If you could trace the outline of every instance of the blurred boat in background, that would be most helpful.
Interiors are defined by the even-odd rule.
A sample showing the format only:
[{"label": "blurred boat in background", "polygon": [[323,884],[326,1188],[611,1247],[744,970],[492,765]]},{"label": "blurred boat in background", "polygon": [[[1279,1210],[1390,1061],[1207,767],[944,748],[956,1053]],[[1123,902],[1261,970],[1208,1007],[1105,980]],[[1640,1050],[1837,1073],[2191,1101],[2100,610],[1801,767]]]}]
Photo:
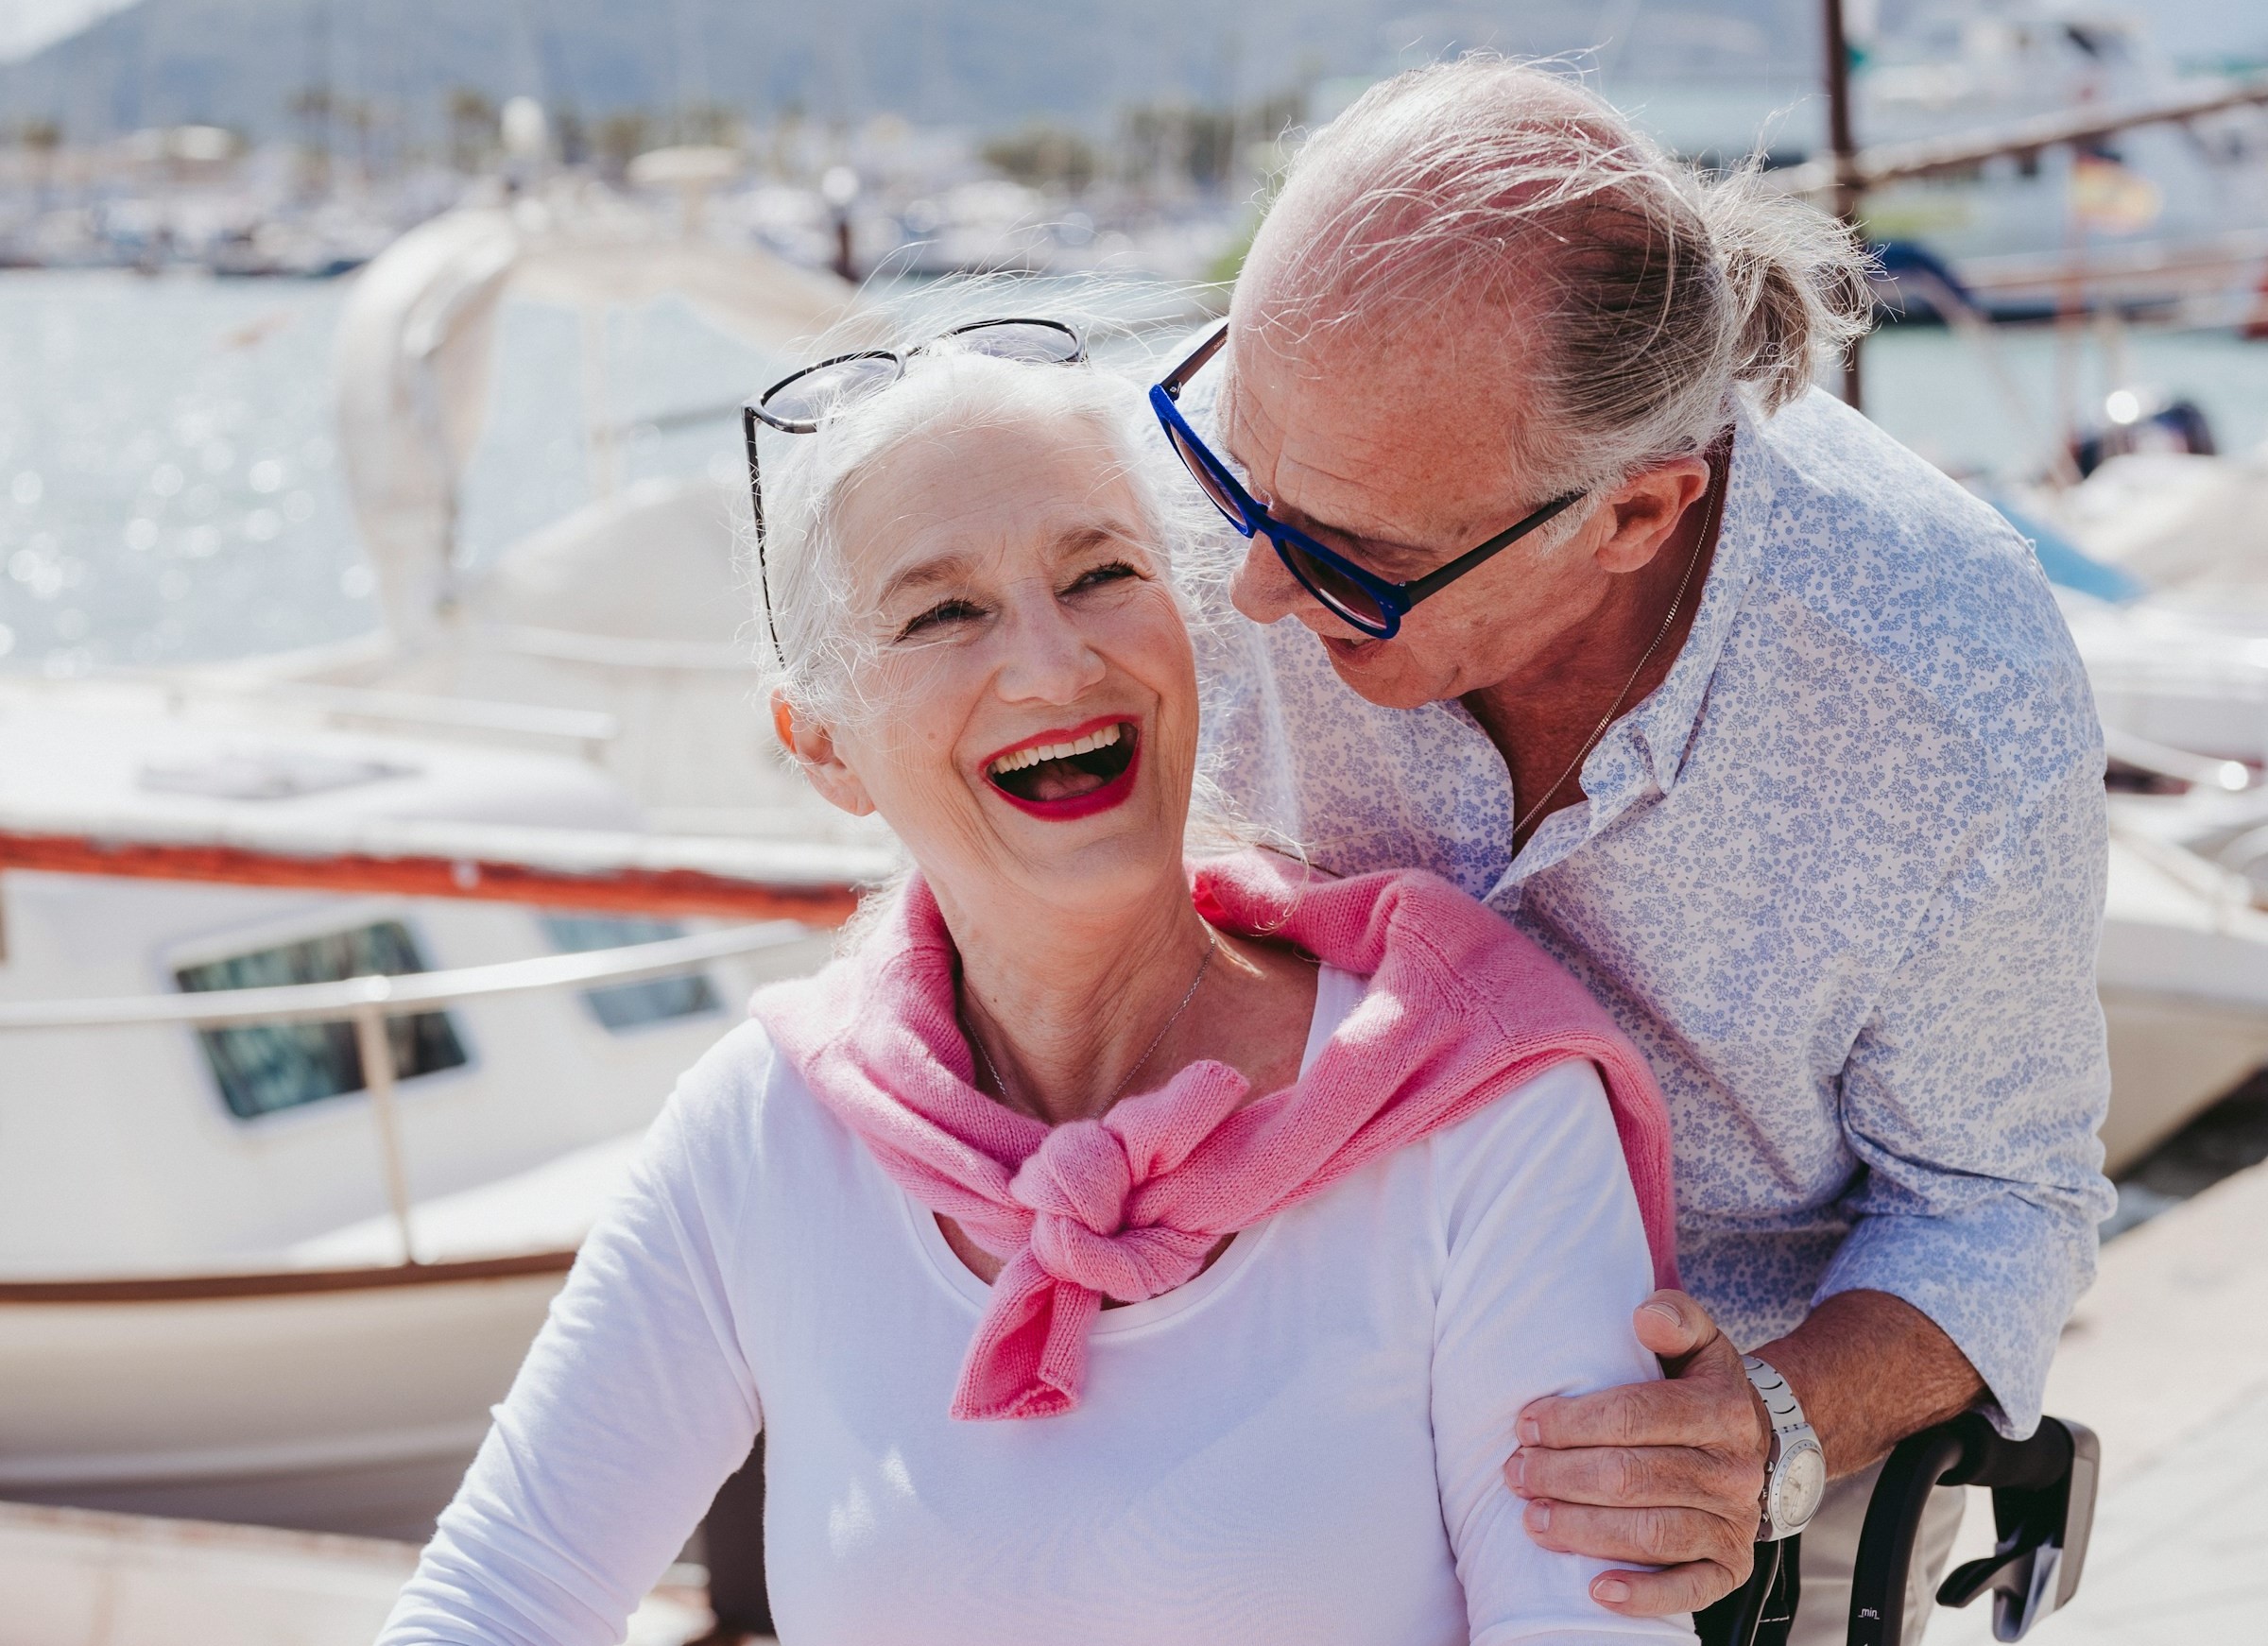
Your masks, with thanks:
[{"label": "blurred boat in background", "polygon": [[[850,286],[703,231],[707,195],[726,163],[688,150],[671,171],[683,198],[674,219],[631,206],[599,189],[568,185],[506,207],[460,209],[431,220],[396,242],[358,279],[338,329],[336,408],[351,504],[384,613],[380,631],[318,651],[248,659],[195,677],[242,692],[310,684],[605,714],[615,729],[598,758],[640,805],[648,826],[756,833],[782,839],[872,838],[816,799],[783,765],[754,688],[751,582],[739,561],[748,510],[745,487],[698,475],[620,487],[620,434],[610,414],[604,317],[609,309],[679,298],[722,333],[784,351],[852,315]],[[463,570],[457,535],[466,466],[487,418],[498,308],[509,294],[570,308],[580,316],[586,432],[595,497],[585,507],[508,545],[477,573]]]},{"label": "blurred boat in background", "polygon": [[587,759],[478,738],[348,731],[355,694],[337,690],[310,705],[125,683],[0,685],[0,1497],[420,1538],[452,1490],[597,1209],[619,1184],[644,1126],[756,984],[818,965],[859,882],[886,871],[885,855],[741,840],[657,842],[624,788]]},{"label": "blurred boat in background", "polygon": [[[2229,301],[2249,299],[2268,263],[2268,107],[2236,102],[2179,120],[2155,120],[2070,142],[1988,154],[1868,189],[1867,232],[1879,241],[1921,243],[1951,267],[1994,318],[2052,317],[2080,291],[2084,301],[2139,309],[2211,302],[2227,324]],[[1852,92],[1864,143],[1886,154],[1962,142],[1967,134],[2013,134],[2026,126],[2087,125],[2144,108],[2214,104],[2249,84],[2242,76],[2181,68],[2162,50],[2139,9],[2053,0],[1968,0],[1915,8],[1892,29],[1865,40]]]},{"label": "blurred boat in background", "polygon": [[2037,485],[1994,500],[2033,542],[2088,671],[2109,756],[2111,849],[2109,889],[2098,979],[2110,1033],[2114,1099],[2103,1134],[2111,1173],[2126,1168],[2268,1061],[2268,457],[2133,451],[2107,458],[2074,486]]},{"label": "blurred boat in background", "polygon": [[2108,1032],[2113,1093],[2102,1131],[2107,1173],[2121,1174],[2268,1061],[2268,918],[2244,878],[2148,831],[2114,809],[2105,925],[2098,964],[2098,984]]},{"label": "blurred boat in background", "polygon": [[[850,287],[702,230],[719,159],[694,149],[646,168],[679,193],[674,215],[577,185],[438,216],[393,243],[357,281],[337,337],[339,440],[386,625],[345,644],[163,674],[0,687],[0,865],[9,948],[0,970],[0,1092],[12,1139],[0,1174],[0,1490],[17,1500],[421,1538],[455,1484],[593,1216],[621,1180],[644,1125],[756,983],[818,965],[857,883],[887,870],[886,841],[820,804],[777,757],[754,688],[736,526],[747,494],[700,476],[618,489],[602,319],[609,308],[679,297],[725,332],[782,350],[850,315]],[[485,418],[496,313],[509,291],[581,314],[596,500],[465,574],[455,541],[464,470]]]}]

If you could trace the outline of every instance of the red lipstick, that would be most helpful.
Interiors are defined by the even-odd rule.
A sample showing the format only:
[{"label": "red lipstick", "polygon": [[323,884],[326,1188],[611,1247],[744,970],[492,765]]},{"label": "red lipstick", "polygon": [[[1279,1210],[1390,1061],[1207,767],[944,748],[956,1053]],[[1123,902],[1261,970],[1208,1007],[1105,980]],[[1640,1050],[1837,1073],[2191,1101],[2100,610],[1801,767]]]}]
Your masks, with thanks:
[{"label": "red lipstick", "polygon": [[1132,717],[1123,713],[1099,715],[1071,728],[1045,730],[999,748],[979,760],[979,770],[988,774],[994,764],[1005,757],[1036,746],[1074,741],[1119,723],[1133,724]]},{"label": "red lipstick", "polygon": [[[1114,808],[1130,795],[1138,777],[1141,753],[1138,723],[1125,714],[1106,714],[1067,729],[1051,729],[1005,746],[984,758],[979,766],[988,788],[1002,800],[1031,816],[1065,821],[1088,817]],[[1114,726],[1124,726],[1123,738],[1129,746],[1125,768],[1096,788],[1076,795],[1052,799],[1032,798],[1015,793],[991,774],[993,766],[1003,759],[1029,748],[1074,741]]]}]

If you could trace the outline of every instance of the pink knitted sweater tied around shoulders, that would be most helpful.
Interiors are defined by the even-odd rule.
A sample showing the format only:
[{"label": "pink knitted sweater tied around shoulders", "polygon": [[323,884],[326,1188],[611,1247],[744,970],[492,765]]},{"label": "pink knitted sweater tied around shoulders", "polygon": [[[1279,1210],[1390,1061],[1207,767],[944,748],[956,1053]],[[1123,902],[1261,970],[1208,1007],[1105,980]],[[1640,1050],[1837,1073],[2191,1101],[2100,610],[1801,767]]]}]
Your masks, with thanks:
[{"label": "pink knitted sweater tied around shoulders", "polygon": [[750,1003],[777,1051],[918,1204],[953,1220],[1005,1264],[963,1366],[950,1412],[962,1419],[1040,1417],[1073,1410],[1082,1388],[1089,1333],[1104,1298],[1135,1303],[1187,1283],[1220,1241],[1324,1190],[1375,1157],[1457,1123],[1558,1062],[1588,1058],[1602,1072],[1661,1286],[1675,1285],[1669,1127],[1661,1097],[1644,1060],[1577,981],[1525,935],[1444,881],[1417,870],[1336,879],[1262,851],[1192,865],[1193,901],[1219,931],[1287,940],[1325,963],[1369,980],[1363,998],[1297,1082],[1247,1103],[1247,1082],[1224,1063],[1194,1061],[1156,1089],[1125,1098],[1101,1117],[1051,1127],[980,1093],[957,1016],[958,959],[934,897],[916,877],[862,947],[811,977],[767,986]]}]

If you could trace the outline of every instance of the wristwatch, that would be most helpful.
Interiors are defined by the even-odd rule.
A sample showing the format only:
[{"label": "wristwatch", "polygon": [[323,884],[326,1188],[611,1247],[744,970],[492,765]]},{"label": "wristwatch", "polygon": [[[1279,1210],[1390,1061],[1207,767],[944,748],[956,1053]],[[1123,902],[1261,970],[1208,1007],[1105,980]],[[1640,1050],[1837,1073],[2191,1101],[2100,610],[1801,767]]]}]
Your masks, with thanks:
[{"label": "wristwatch", "polygon": [[1816,1514],[1825,1494],[1827,1472],[1823,1449],[1792,1388],[1775,1368],[1756,1356],[1744,1356],[1743,1363],[1747,1377],[1767,1408],[1772,1432],[1761,1501],[1759,1541],[1776,1541],[1799,1534]]}]

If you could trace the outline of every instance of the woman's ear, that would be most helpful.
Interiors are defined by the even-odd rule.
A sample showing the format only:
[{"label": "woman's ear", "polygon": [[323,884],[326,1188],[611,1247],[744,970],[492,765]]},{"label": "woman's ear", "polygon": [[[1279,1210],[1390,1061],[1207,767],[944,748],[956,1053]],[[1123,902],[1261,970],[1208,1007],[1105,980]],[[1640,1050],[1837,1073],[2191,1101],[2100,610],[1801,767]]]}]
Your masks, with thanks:
[{"label": "woman's ear", "polygon": [[852,815],[864,816],[874,813],[874,805],[854,771],[841,759],[829,729],[815,720],[799,716],[782,694],[774,692],[771,701],[774,730],[782,746],[802,769],[823,799]]}]

